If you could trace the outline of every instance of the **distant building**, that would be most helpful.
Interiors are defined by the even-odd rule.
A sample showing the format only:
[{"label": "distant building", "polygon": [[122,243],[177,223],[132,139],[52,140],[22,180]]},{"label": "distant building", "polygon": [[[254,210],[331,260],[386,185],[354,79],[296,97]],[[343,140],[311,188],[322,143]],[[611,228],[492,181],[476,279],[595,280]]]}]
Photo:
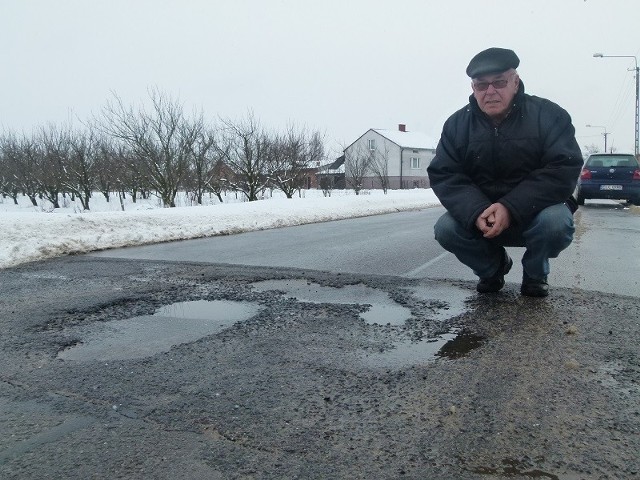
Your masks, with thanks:
[{"label": "distant building", "polygon": [[346,189],[344,165],[345,156],[343,155],[333,161],[332,163],[321,166],[316,174],[318,186],[323,189]]},{"label": "distant building", "polygon": [[313,189],[318,188],[318,171],[319,167],[309,167],[301,170],[300,175],[302,178],[301,187],[304,189]]},{"label": "distant building", "polygon": [[[435,155],[436,141],[425,134],[407,131],[405,124],[399,124],[398,130],[370,129],[361,136],[344,150],[343,161],[345,165],[345,177],[347,188],[355,175],[361,175],[362,188],[367,189],[383,188],[381,177],[385,177],[388,189],[429,188],[429,182],[427,172],[427,167]],[[361,167],[365,169],[364,174],[357,170]]]}]

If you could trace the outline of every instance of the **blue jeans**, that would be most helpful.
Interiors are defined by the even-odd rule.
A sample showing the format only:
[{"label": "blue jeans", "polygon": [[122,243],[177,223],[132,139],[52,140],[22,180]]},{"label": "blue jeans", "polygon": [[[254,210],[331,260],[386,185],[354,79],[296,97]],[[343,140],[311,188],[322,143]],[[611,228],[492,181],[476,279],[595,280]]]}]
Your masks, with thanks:
[{"label": "blue jeans", "polygon": [[520,228],[512,226],[493,239],[486,239],[474,226],[472,230],[467,230],[447,212],[439,218],[434,227],[435,237],[442,247],[455,255],[459,261],[471,268],[475,274],[481,278],[487,278],[495,275],[500,267],[505,246],[526,247],[522,262],[525,275],[534,279],[540,279],[547,276],[550,270],[549,258],[556,258],[560,252],[569,246],[572,241],[575,228],[572,213],[564,203],[547,207],[534,217],[530,223]]}]

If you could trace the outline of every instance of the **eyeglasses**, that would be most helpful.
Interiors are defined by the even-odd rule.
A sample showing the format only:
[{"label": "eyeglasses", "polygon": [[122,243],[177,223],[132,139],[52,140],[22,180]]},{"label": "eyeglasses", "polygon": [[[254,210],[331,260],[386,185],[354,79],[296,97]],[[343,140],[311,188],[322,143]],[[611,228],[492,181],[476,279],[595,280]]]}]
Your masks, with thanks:
[{"label": "eyeglasses", "polygon": [[499,79],[491,82],[485,82],[487,81],[479,82],[474,82],[473,85],[474,89],[478,91],[486,91],[491,85],[496,89],[503,89],[508,85],[509,79]]}]

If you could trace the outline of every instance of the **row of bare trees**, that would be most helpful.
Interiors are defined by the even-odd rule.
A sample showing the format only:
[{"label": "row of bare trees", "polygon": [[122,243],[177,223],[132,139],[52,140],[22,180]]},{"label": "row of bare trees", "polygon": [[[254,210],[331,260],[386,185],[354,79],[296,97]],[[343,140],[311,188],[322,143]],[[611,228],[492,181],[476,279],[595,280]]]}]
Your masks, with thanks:
[{"label": "row of bare trees", "polygon": [[0,194],[12,197],[17,204],[18,195],[25,194],[35,206],[39,199],[47,199],[57,209],[62,196],[68,195],[80,200],[84,209],[88,209],[93,192],[100,192],[109,200],[111,194],[117,193],[121,199],[128,193],[134,200],[140,196],[157,195],[165,207],[174,207],[177,191],[188,191],[198,203],[202,203],[204,194],[213,193],[222,202],[222,193],[228,191],[241,192],[248,201],[258,200],[267,189],[281,189],[289,199],[304,186],[310,170],[324,160],[325,150],[321,133],[291,126],[283,133],[266,131],[252,113],[239,121],[220,119],[215,125],[206,121],[202,112],[187,113],[180,102],[157,90],[150,90],[148,106],[127,105],[115,94],[98,115],[83,123],[81,128],[53,124],[41,127],[29,134],[6,131],[0,134]]}]

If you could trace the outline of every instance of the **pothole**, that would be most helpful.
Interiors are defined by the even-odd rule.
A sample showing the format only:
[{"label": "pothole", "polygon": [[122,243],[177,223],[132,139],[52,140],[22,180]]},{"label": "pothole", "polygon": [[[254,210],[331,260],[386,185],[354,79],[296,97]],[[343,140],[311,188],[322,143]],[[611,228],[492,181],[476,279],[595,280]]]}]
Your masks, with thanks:
[{"label": "pothole", "polygon": [[59,352],[58,358],[65,360],[85,361],[96,360],[100,361],[143,358],[162,352],[170,351],[171,346],[192,342],[209,335],[217,333],[238,322],[247,320],[256,315],[260,309],[257,305],[247,302],[198,300],[176,303],[161,307],[154,314],[107,322],[103,324],[73,330],[73,333],[82,338],[82,342]]},{"label": "pothole", "polygon": [[[327,287],[302,279],[284,279],[282,280],[268,280],[254,283],[250,286],[257,292],[277,291],[300,302],[369,305],[368,310],[359,315],[368,324],[401,326],[412,317],[411,310],[392,300],[387,292],[360,284],[341,287]],[[432,361],[440,357],[450,359],[460,358],[481,345],[483,338],[459,328],[453,328],[448,332],[436,337],[417,342],[408,340],[397,341],[383,351],[360,355],[360,360],[366,365],[372,367],[397,368]],[[468,311],[467,301],[471,296],[468,290],[449,286],[445,287],[430,285],[426,287],[411,287],[406,289],[412,297],[431,305],[429,317],[439,323],[463,314]]]},{"label": "pothole", "polygon": [[474,473],[494,477],[494,476],[503,477],[513,477],[540,478],[544,478],[552,480],[559,480],[560,477],[554,474],[535,468],[530,468],[524,461],[508,458],[502,460],[502,466],[498,467],[480,467],[468,468],[468,470]]},{"label": "pothole", "polygon": [[433,361],[439,357],[451,359],[456,359],[464,357],[472,350],[480,346],[484,338],[463,330],[455,329],[450,332],[437,337],[417,342],[394,342],[391,347],[380,352],[369,353],[360,357],[364,364],[370,367],[399,368]]},{"label": "pothole", "polygon": [[464,357],[473,350],[481,346],[485,338],[468,331],[464,330],[457,332],[454,337],[449,339],[444,345],[442,345],[436,354],[436,356],[451,359],[456,359]]},{"label": "pothole", "polygon": [[367,324],[390,325],[402,325],[412,316],[410,309],[399,304],[391,299],[388,293],[362,284],[344,286],[339,288],[322,286],[302,279],[295,279],[291,280],[269,280],[253,283],[252,287],[256,292],[281,291],[287,296],[292,297],[301,302],[318,303],[349,304],[363,304],[370,305],[368,310],[359,315]]}]

